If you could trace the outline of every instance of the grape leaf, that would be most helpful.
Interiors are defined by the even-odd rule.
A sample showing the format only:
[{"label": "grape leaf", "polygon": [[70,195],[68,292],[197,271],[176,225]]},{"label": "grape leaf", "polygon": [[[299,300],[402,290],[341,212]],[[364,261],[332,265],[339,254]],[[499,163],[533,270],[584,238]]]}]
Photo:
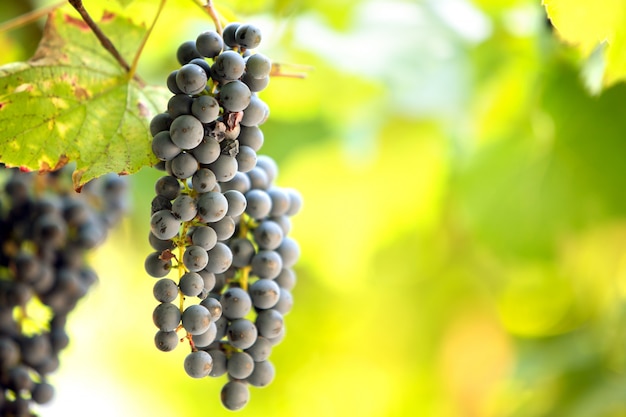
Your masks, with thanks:
[{"label": "grape leaf", "polygon": [[[20,166],[32,170],[49,171],[73,161],[77,164],[74,176],[74,186],[78,188],[87,181],[108,172],[132,173],[144,166],[155,164],[156,160],[151,151],[151,141],[149,133],[149,119],[166,106],[167,90],[151,87],[144,87],[129,77],[116,60],[100,44],[83,21],[61,11],[49,15],[42,39],[34,55],[28,62],[14,63],[0,67],[0,160],[9,166]],[[103,16],[99,25],[129,62],[141,42],[146,29],[133,24],[130,20],[109,13]]]},{"label": "grape leaf", "polygon": [[590,56],[594,49],[604,46],[603,52],[606,65],[603,78],[603,85],[607,87],[619,81],[626,79],[626,34],[623,29],[626,25],[626,13],[623,0],[605,0],[601,4],[584,0],[543,0],[548,16],[560,37],[566,42],[576,46],[586,58]]}]

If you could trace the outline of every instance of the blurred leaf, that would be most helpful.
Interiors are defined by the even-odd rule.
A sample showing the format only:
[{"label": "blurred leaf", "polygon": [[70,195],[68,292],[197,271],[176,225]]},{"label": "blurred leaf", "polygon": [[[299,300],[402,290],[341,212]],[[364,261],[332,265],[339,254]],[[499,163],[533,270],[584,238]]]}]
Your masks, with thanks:
[{"label": "blurred leaf", "polygon": [[606,44],[606,68],[604,76],[604,85],[609,86],[621,80],[626,79],[626,34],[623,29],[626,25],[626,11],[624,2],[620,0],[607,0],[600,3],[583,0],[543,0],[549,18],[563,40],[574,45],[582,52],[583,56],[587,57],[601,44]]},{"label": "blurred leaf", "polygon": [[[42,41],[35,55],[29,62],[10,64],[0,68],[0,123],[3,127],[0,137],[0,160],[10,166],[22,166],[34,170],[50,170],[72,161],[78,162],[74,178],[75,188],[95,177],[109,172],[130,173],[155,162],[147,122],[160,109],[164,108],[165,90],[151,87],[143,88],[136,82],[128,79],[128,75],[99,43],[96,38],[81,20],[58,11],[49,18]],[[123,56],[132,57],[145,31],[128,20],[112,15],[106,15],[100,23],[101,28],[111,36]]]},{"label": "blurred leaf", "polygon": [[[508,134],[508,138],[484,147],[458,176],[461,189],[461,209],[479,239],[488,244],[496,251],[518,256],[542,256],[554,254],[556,243],[567,233],[626,213],[626,196],[621,179],[626,175],[626,168],[621,157],[626,150],[623,134],[626,129],[626,110],[622,104],[626,99],[626,87],[617,85],[598,98],[592,98],[585,92],[573,70],[563,64],[556,64],[544,81],[539,101],[532,104],[527,113]],[[542,120],[541,130],[538,134],[527,133],[526,126],[538,117]]]}]

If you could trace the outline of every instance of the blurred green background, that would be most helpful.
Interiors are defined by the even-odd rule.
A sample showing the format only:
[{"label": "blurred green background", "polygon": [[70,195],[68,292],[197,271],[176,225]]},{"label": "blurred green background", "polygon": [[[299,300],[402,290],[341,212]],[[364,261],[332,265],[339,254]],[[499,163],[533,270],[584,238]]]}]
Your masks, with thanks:
[{"label": "blurred green background", "polygon": [[[262,153],[275,157],[281,168],[277,184],[299,189],[306,205],[293,220],[292,235],[301,245],[294,309],[286,318],[287,336],[271,355],[278,374],[269,388],[251,389],[251,400],[240,416],[609,417],[626,416],[626,163],[626,87],[621,83],[595,95],[588,91],[599,81],[590,64],[580,69],[581,56],[555,38],[539,1],[511,0],[226,0],[214,2],[227,19],[254,23],[262,28],[265,37],[259,50],[279,63],[311,66],[305,79],[275,77],[261,96],[271,107]],[[81,304],[69,321],[72,341],[53,380],[58,392],[52,405],[41,409],[43,416],[129,416],[232,415],[220,405],[219,391],[226,379],[190,380],[183,371],[184,346],[169,354],[154,349],[152,281],[142,269],[148,252],[149,208],[158,171],[148,167],[132,177],[131,213],[93,258],[101,282]],[[166,75],[178,66],[174,55],[177,45],[214,26],[191,0],[170,0],[141,59],[139,74],[152,83],[164,85]],[[1,63],[27,59],[36,48],[43,20],[20,29],[0,33]],[[146,0],[84,1],[97,17],[101,9],[111,9],[149,23],[159,2]],[[5,1],[0,11],[2,21],[54,1]]]}]

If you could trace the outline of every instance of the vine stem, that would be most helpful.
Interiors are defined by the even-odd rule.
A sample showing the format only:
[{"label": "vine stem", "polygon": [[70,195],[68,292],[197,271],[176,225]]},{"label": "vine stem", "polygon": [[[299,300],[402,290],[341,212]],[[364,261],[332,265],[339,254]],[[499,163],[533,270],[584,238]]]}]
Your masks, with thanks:
[{"label": "vine stem", "polygon": [[[307,77],[307,73],[315,68],[310,66],[295,64],[290,64],[272,63],[271,70],[269,76],[275,76],[291,78],[297,78],[302,79]],[[283,69],[284,66],[298,70],[302,70],[302,72],[285,72]]]},{"label": "vine stem", "polygon": [[221,37],[222,34],[222,29],[220,20],[218,15],[217,12],[213,6],[212,0],[207,0],[207,2],[204,8],[207,12],[213,21],[215,25],[216,31]]},{"label": "vine stem", "polygon": [[216,32],[222,36],[222,30],[221,21],[218,13],[214,8],[212,0],[207,0],[205,5],[198,1],[198,0],[194,0],[194,3],[200,7],[208,13],[213,22],[215,26]]},{"label": "vine stem", "polygon": [[115,47],[108,37],[103,32],[92,18],[84,7],[82,0],[67,0],[81,16],[83,20],[97,37],[101,44],[118,62],[128,73],[130,70],[130,66]]},{"label": "vine stem", "polygon": [[95,35],[104,49],[110,53],[122,67],[125,71],[131,75],[131,78],[135,79],[142,87],[145,86],[145,82],[135,74],[131,72],[131,68],[127,61],[122,56],[109,38],[105,35],[97,24],[92,18],[85,8],[82,0],[68,0],[68,1],[80,15],[83,20]]},{"label": "vine stem", "polygon": [[139,59],[150,36],[158,20],[167,0],[161,0],[155,16],[142,41],[136,53],[129,71],[129,76],[134,78],[139,61]]},{"label": "vine stem", "polygon": [[33,22],[46,15],[61,7],[65,4],[65,0],[64,0],[50,6],[40,8],[27,13],[26,13],[0,24],[0,32],[9,31],[20,27]]}]

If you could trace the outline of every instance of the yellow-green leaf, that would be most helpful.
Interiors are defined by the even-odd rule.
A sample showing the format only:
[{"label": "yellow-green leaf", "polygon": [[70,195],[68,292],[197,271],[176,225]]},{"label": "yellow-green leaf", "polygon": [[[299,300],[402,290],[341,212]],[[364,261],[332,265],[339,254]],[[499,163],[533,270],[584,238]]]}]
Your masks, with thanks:
[{"label": "yellow-green leaf", "polygon": [[604,57],[606,64],[603,81],[605,87],[615,83],[626,78],[626,41],[624,31],[626,24],[626,0],[605,0],[601,2],[593,2],[586,0],[543,0],[548,16],[560,37],[566,42],[576,46],[586,58],[598,47],[604,45]]},{"label": "yellow-green leaf", "polygon": [[[0,68],[0,161],[10,166],[20,166],[33,170],[50,170],[73,161],[77,164],[73,184],[78,187],[89,180],[108,172],[131,173],[154,163],[148,126],[151,117],[165,107],[168,93],[163,89],[142,86],[128,75],[120,65],[99,43],[95,36],[81,20],[60,11],[49,16],[42,40],[35,54],[28,62],[8,64]],[[127,61],[131,61],[146,30],[121,17],[107,13],[98,24],[110,38]]]}]

